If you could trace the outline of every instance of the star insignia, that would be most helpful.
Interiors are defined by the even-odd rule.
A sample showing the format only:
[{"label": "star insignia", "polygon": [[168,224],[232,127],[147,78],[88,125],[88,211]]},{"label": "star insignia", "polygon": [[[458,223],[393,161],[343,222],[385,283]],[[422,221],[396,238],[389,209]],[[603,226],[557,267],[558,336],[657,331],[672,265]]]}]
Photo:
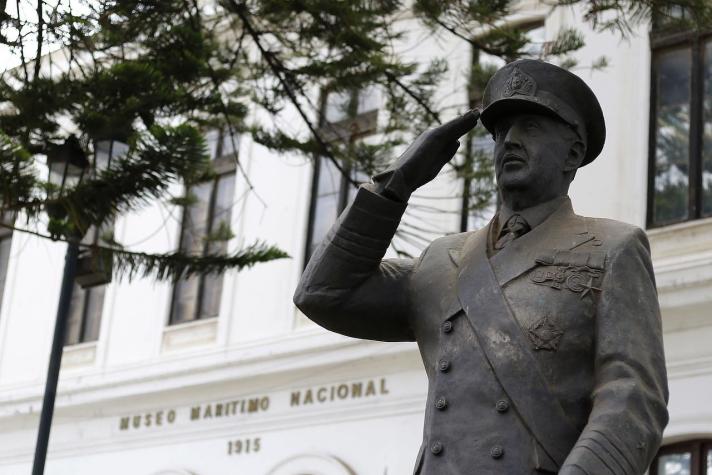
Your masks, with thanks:
[{"label": "star insignia", "polygon": [[583,299],[585,295],[593,291],[597,291],[601,292],[603,290],[601,289],[593,286],[593,276],[589,276],[589,280],[582,292],[580,298]]},{"label": "star insignia", "polygon": [[551,322],[549,316],[545,316],[532,324],[528,330],[528,335],[533,345],[535,350],[541,350],[556,351],[558,348],[560,340],[564,332]]}]

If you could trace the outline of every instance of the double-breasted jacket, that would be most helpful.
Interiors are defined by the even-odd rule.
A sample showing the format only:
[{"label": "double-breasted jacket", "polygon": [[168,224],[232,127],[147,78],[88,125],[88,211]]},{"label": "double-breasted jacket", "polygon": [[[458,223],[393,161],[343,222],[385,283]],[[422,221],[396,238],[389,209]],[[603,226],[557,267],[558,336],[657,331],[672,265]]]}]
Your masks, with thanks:
[{"label": "double-breasted jacket", "polygon": [[311,258],[295,295],[295,303],[307,316],[325,328],[354,337],[388,341],[417,341],[429,382],[423,440],[414,471],[422,475],[559,473],[596,475],[643,474],[656,452],[667,418],[667,388],[658,303],[647,240],[641,229],[615,221],[576,216],[568,199],[543,222],[495,254],[487,255],[493,224],[478,231],[452,235],[435,240],[418,259],[383,259],[406,206],[362,188]]}]

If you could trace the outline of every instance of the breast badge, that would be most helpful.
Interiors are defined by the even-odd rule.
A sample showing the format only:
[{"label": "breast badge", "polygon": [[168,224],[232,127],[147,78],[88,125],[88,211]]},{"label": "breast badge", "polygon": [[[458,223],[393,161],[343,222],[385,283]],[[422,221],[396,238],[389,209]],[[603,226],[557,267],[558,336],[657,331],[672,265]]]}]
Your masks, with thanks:
[{"label": "breast badge", "polygon": [[538,285],[543,285],[558,290],[565,289],[580,295],[581,300],[587,295],[603,291],[597,285],[598,280],[602,274],[602,269],[591,267],[587,265],[578,265],[569,263],[557,262],[558,265],[551,265],[551,261],[545,263],[537,259],[537,264],[548,264],[536,268],[529,275],[531,282]]},{"label": "breast badge", "polygon": [[532,323],[528,329],[528,334],[529,338],[532,343],[535,350],[539,350],[556,351],[564,332],[551,322],[549,316],[545,316],[534,323]]}]

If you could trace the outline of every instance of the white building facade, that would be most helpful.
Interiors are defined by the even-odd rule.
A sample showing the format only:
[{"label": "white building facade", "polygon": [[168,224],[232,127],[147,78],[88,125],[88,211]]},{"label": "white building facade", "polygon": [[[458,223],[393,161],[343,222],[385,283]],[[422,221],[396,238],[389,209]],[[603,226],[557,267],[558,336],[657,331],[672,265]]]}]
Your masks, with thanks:
[{"label": "white building facade", "polygon": [[[115,222],[116,240],[147,252],[190,247],[195,226],[210,230],[226,220],[236,234],[228,250],[261,239],[279,246],[293,257],[215,279],[189,282],[180,287],[148,280],[122,281],[75,295],[69,341],[65,348],[46,473],[68,475],[96,474],[177,475],[396,475],[410,473],[421,441],[427,382],[416,344],[360,341],[327,332],[304,319],[291,302],[309,248],[350,196],[347,192],[341,204],[328,201],[339,189],[326,168],[317,175],[311,162],[303,158],[278,156],[244,138],[234,145],[219,135],[209,137],[219,174],[215,180],[194,191],[207,204],[186,210],[161,203]],[[654,35],[646,25],[626,41],[615,35],[591,32],[575,9],[555,9],[526,2],[511,21],[537,25],[537,34],[551,40],[561,27],[574,26],[584,31],[586,46],[575,55],[583,67],[605,54],[610,65],[602,70],[582,68],[575,70],[596,92],[606,117],[608,133],[604,151],[594,163],[580,170],[570,193],[577,214],[617,219],[648,229],[662,310],[670,389],[670,420],[656,473],[668,475],[712,473],[712,376],[712,138],[712,91],[712,38],[701,34]],[[0,475],[18,475],[30,472],[62,271],[64,246],[17,233],[0,237]],[[442,86],[442,103],[463,112],[472,53],[458,38],[435,37],[406,16],[400,20],[410,32],[408,53],[423,59],[445,55],[451,68]],[[436,233],[460,232],[460,183],[445,173],[413,198],[414,203],[435,203],[444,211],[421,216]],[[259,196],[255,196],[225,158],[237,154]],[[363,113],[378,111],[378,101],[363,99]],[[299,126],[285,118],[285,126]]]}]

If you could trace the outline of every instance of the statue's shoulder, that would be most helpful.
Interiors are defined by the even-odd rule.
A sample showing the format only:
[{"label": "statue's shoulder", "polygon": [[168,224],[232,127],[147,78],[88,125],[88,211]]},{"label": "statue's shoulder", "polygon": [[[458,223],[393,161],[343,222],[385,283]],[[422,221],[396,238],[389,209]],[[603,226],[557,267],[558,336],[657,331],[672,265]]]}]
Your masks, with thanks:
[{"label": "statue's shoulder", "polygon": [[436,239],[431,243],[430,247],[438,249],[458,249],[462,247],[467,239],[476,231],[470,231],[458,233],[445,235]]},{"label": "statue's shoulder", "polygon": [[419,259],[418,269],[430,269],[434,268],[442,270],[440,266],[452,267],[452,264],[459,265],[460,261],[461,252],[467,241],[476,231],[472,231],[446,235],[438,238],[431,242],[429,246],[424,250]]},{"label": "statue's shoulder", "polygon": [[595,236],[596,240],[601,242],[604,247],[610,249],[628,245],[632,242],[644,242],[647,248],[647,237],[644,230],[637,226],[624,222],[607,218],[581,217],[585,222],[590,233]]}]

